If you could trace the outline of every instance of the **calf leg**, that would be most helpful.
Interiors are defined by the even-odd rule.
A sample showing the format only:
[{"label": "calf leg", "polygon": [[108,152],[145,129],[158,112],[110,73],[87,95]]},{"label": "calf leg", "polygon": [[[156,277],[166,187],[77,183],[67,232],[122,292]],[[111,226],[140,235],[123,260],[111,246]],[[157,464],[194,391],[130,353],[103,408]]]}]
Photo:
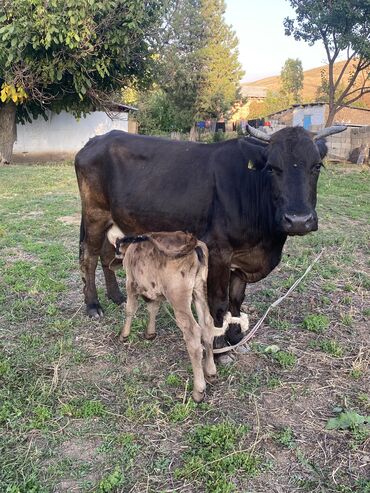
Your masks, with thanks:
[{"label": "calf leg", "polygon": [[205,361],[204,368],[206,375],[212,379],[215,377],[217,372],[213,355],[213,342],[214,338],[213,331],[213,320],[210,314],[206,294],[206,283],[204,280],[200,279],[196,284],[194,291],[194,301],[198,318],[199,324],[201,328],[201,336],[205,350]]},{"label": "calf leg", "polygon": [[145,335],[144,335],[147,340],[153,340],[156,336],[156,317],[160,307],[160,302],[156,301],[148,301],[147,306],[149,314],[149,320],[148,325],[145,330]]},{"label": "calf leg", "polygon": [[138,296],[131,286],[127,285],[127,300],[125,314],[125,323],[123,328],[119,336],[119,342],[126,342],[130,334],[131,326],[133,317],[134,317],[138,307]]},{"label": "calf leg", "polygon": [[193,398],[195,402],[200,402],[204,399],[204,395],[206,387],[202,364],[203,351],[201,343],[201,329],[194,318],[191,311],[191,302],[192,296],[190,291],[188,294],[182,292],[175,296],[168,296],[168,300],[173,307],[176,320],[178,326],[182,331],[191,363],[194,377]]}]

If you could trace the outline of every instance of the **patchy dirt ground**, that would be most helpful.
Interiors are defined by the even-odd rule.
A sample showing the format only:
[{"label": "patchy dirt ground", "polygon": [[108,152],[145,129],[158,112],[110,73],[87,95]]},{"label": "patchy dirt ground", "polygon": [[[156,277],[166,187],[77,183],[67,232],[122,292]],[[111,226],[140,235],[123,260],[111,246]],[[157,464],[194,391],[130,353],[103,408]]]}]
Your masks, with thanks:
[{"label": "patchy dirt ground", "polygon": [[364,168],[329,167],[320,178],[319,207],[320,231],[305,237],[288,239],[282,263],[266,280],[248,287],[243,307],[254,324],[270,303],[284,293],[324,247],[322,258],[298,288],[267,319],[244,355],[238,354],[231,365],[219,368],[218,382],[209,387],[205,402],[197,407],[191,400],[191,370],[184,345],[167,306],[161,307],[157,339],[149,343],[142,338],[147,315],[142,305],[129,343],[122,346],[115,340],[123,320],[123,310],[106,300],[100,272],[99,293],[105,309],[105,317],[100,323],[85,318],[77,258],[79,199],[72,166],[44,166],[11,166],[0,169],[0,426],[0,490],[7,493],[82,492],[111,493],[177,492],[210,493],[370,492],[370,433],[369,334],[370,298],[369,253],[370,173]]}]

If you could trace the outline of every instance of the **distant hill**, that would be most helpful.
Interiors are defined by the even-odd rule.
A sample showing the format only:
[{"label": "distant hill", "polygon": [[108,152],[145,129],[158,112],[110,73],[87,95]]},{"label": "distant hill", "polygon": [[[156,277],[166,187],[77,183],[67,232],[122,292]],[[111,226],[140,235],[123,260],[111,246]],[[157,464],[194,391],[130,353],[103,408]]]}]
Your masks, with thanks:
[{"label": "distant hill", "polygon": [[[305,71],[304,72],[304,85],[302,95],[303,102],[312,102],[316,101],[316,93],[317,89],[321,84],[321,71],[327,67],[326,65]],[[253,82],[243,83],[241,85],[242,92],[250,92],[253,88],[258,87],[258,91],[261,92],[263,88],[267,91],[278,91],[280,87],[280,76],[274,76],[262,79]],[[370,108],[370,95],[368,94],[358,100],[366,104],[367,108]],[[343,61],[335,64],[334,69],[334,73],[338,75],[345,62]],[[346,70],[346,74],[350,74],[351,66]]]}]

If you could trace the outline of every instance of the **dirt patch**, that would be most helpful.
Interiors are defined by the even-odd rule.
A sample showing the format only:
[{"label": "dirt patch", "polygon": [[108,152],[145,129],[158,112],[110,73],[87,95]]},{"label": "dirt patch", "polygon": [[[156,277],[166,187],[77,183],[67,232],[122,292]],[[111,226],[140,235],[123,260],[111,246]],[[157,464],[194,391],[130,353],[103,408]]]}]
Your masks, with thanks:
[{"label": "dirt patch", "polygon": [[67,441],[63,443],[60,449],[60,453],[65,457],[70,459],[82,461],[89,461],[93,460],[96,456],[97,452],[97,448],[101,443],[101,441],[97,439],[83,439],[76,438]]},{"label": "dirt patch", "polygon": [[58,218],[57,220],[65,224],[72,225],[80,225],[81,220],[81,216],[79,213],[75,213],[75,214],[68,216],[63,216]]}]

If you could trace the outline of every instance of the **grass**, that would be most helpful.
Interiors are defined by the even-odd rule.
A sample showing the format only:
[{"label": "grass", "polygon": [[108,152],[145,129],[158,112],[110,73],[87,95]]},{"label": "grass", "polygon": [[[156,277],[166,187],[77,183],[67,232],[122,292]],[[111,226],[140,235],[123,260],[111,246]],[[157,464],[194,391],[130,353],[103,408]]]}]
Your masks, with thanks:
[{"label": "grass", "polygon": [[104,493],[108,492],[157,493],[174,491],[223,493],[253,491],[314,491],[370,493],[363,460],[369,441],[367,425],[355,425],[349,429],[325,429],[336,405],[365,417],[370,414],[368,330],[370,281],[368,256],[370,204],[369,193],[370,172],[358,168],[330,167],[320,177],[318,205],[320,228],[317,233],[288,240],[280,267],[264,280],[247,288],[245,306],[252,326],[272,302],[283,294],[324,247],[324,255],[302,284],[267,319],[245,355],[237,355],[233,365],[219,368],[218,381],[208,386],[205,404],[195,405],[190,397],[192,377],[184,344],[167,308],[162,308],[158,318],[158,338],[152,342],[143,341],[142,332],[148,317],[142,304],[129,343],[121,347],[115,338],[123,323],[123,309],[106,300],[101,270],[98,274],[98,291],[106,316],[99,322],[85,318],[78,266],[78,217],[80,205],[73,167],[68,163],[61,165],[0,167],[0,491],[6,493]]}]

